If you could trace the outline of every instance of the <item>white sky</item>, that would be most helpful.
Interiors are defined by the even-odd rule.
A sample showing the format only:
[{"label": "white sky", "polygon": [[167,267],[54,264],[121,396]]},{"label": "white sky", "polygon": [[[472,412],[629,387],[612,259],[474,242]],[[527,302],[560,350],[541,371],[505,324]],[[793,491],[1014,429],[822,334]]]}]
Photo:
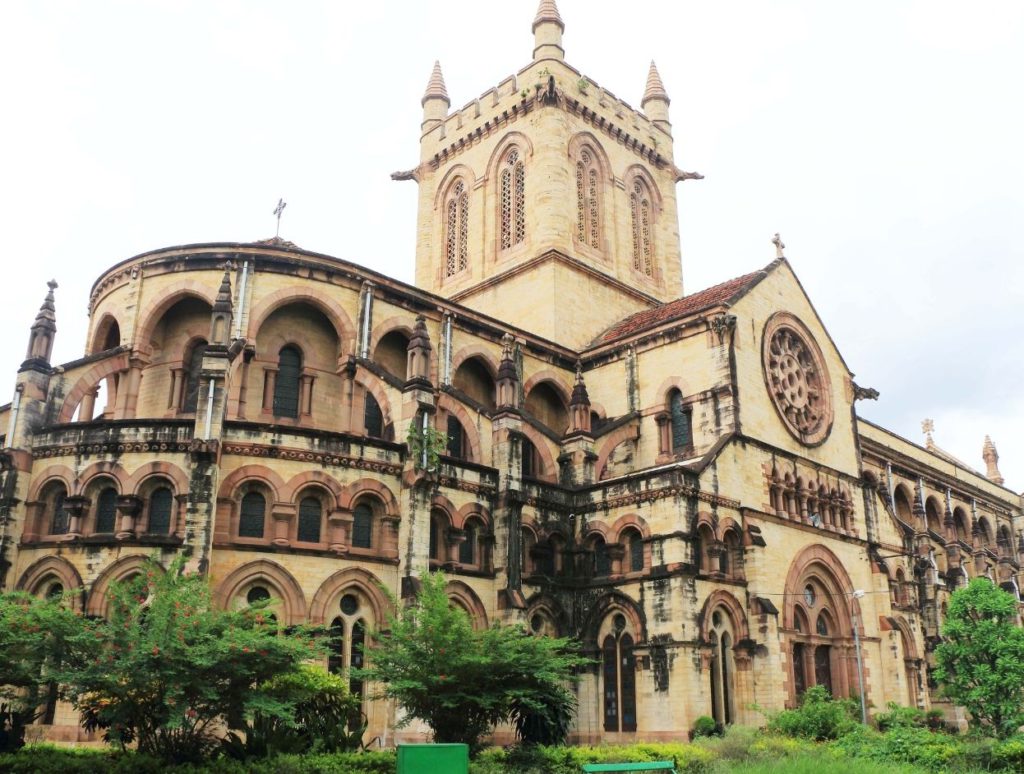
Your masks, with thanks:
[{"label": "white sky", "polygon": [[[775,256],[770,236],[780,230],[786,252],[860,384],[881,390],[880,402],[858,404],[862,414],[920,443],[920,419],[934,418],[936,443],[978,468],[983,437],[989,432],[1000,450],[1002,472],[1015,488],[1024,484],[1024,339],[1020,317],[1024,299],[1024,99],[1024,2],[898,0],[845,3],[794,0],[715,2],[650,0],[641,6],[603,0],[559,0],[568,62],[630,103],[638,106],[650,58],[654,58],[671,97],[677,165],[707,176],[679,187],[684,281],[688,293],[767,264]],[[56,363],[83,354],[88,290],[105,267],[142,251],[185,243],[262,239],[274,233],[273,207],[281,195],[288,201],[281,235],[299,244],[412,281],[416,184],[391,182],[388,173],[416,165],[421,96],[435,58],[440,58],[455,109],[529,62],[536,0],[356,3],[303,0],[95,0],[79,2],[4,0],[0,5],[0,221],[7,289],[0,314],[7,332],[0,346],[0,402],[6,401],[48,278],[58,278]]]}]

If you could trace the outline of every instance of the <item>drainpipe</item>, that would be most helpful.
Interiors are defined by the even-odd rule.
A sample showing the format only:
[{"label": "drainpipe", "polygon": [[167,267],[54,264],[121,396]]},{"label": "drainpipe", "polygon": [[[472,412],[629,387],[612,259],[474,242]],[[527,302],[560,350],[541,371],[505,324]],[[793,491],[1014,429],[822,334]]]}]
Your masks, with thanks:
[{"label": "drainpipe", "polygon": [[211,377],[209,383],[206,418],[205,425],[204,438],[210,441],[212,429],[212,414],[214,402],[215,386],[215,378]]},{"label": "drainpipe", "polygon": [[242,319],[245,308],[245,296],[247,283],[248,265],[248,260],[244,260],[242,267],[242,272],[238,288],[238,311],[235,320],[235,330],[233,336],[234,340],[241,338],[242,326]]},{"label": "drainpipe", "polygon": [[13,447],[14,434],[16,429],[16,425],[19,413],[21,400],[24,389],[24,384],[17,386],[12,404],[11,413],[8,431],[6,439],[6,447]]}]

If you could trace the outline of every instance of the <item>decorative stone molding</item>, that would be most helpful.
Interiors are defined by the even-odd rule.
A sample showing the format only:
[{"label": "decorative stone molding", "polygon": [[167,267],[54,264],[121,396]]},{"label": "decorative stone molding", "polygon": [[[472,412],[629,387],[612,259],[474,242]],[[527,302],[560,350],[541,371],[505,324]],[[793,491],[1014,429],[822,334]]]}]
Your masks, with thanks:
[{"label": "decorative stone molding", "polygon": [[784,425],[791,434],[804,445],[813,446],[821,444],[830,434],[833,418],[833,405],[829,375],[822,354],[813,337],[801,321],[789,313],[776,313],[766,324],[763,335],[762,359],[765,382],[773,403]]}]

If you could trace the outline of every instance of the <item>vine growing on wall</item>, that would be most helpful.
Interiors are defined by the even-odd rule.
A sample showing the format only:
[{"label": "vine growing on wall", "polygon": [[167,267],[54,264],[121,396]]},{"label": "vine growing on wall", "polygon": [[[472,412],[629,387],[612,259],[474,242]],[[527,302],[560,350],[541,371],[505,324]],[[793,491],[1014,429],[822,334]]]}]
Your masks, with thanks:
[{"label": "vine growing on wall", "polygon": [[440,462],[440,457],[447,450],[448,442],[448,435],[430,426],[423,428],[418,421],[410,425],[406,441],[413,459],[415,469],[430,472],[438,470]]}]

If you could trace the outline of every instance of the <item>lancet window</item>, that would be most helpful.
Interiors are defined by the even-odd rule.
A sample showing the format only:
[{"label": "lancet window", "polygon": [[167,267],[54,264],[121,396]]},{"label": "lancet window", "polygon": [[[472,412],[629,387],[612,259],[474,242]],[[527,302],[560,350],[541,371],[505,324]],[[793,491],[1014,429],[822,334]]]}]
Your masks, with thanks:
[{"label": "lancet window", "polygon": [[653,258],[652,207],[650,194],[645,184],[636,179],[633,184],[630,196],[633,254],[633,270],[651,278],[654,273]]},{"label": "lancet window", "polygon": [[525,238],[525,167],[517,149],[513,148],[506,156],[500,172],[500,209],[501,231],[501,249],[505,250],[523,242]]},{"label": "lancet window", "polygon": [[577,202],[577,239],[580,243],[596,249],[600,248],[599,196],[599,179],[597,166],[590,150],[584,149],[580,153],[576,168]]},{"label": "lancet window", "polygon": [[468,265],[468,236],[469,198],[465,183],[459,179],[452,187],[445,203],[446,221],[445,244],[445,277],[451,277],[466,269]]}]

